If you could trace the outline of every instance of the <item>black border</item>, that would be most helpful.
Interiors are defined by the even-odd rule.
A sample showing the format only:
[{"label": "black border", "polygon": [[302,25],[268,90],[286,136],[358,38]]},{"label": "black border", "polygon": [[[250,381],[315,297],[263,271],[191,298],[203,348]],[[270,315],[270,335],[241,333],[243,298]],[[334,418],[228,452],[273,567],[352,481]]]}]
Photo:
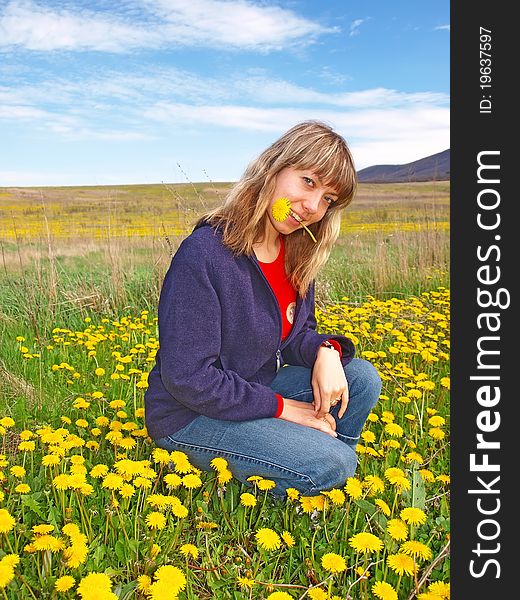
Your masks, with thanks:
[{"label": "black border", "polygon": [[[515,411],[520,393],[513,381],[515,370],[520,373],[519,351],[515,349],[518,327],[516,320],[514,287],[518,266],[515,259],[520,253],[515,242],[520,238],[520,219],[515,219],[514,208],[517,200],[512,190],[515,150],[512,146],[513,132],[519,129],[513,105],[515,94],[519,33],[513,29],[516,24],[509,5],[504,2],[460,2],[453,0],[451,7],[451,301],[452,314],[451,393],[451,461],[452,465],[451,516],[452,543],[451,548],[451,597],[457,599],[519,598],[515,574],[520,573],[520,565],[515,569],[518,523],[516,507],[520,500],[516,487],[519,455],[515,442],[520,436]],[[500,314],[500,331],[492,335],[500,335],[499,349],[501,401],[493,410],[500,412],[500,428],[488,438],[500,441],[500,450],[489,451],[489,459],[500,466],[497,494],[472,494],[467,491],[478,488],[477,475],[489,481],[492,475],[470,471],[470,454],[477,452],[477,416],[483,409],[476,400],[476,392],[483,383],[470,380],[471,375],[483,374],[477,368],[477,341],[484,333],[477,325],[478,314],[489,310],[478,306],[477,291],[480,284],[477,278],[478,268],[484,264],[477,256],[477,247],[488,248],[492,243],[500,246],[500,259],[495,251],[487,263],[500,267],[501,278],[497,286],[511,291],[510,308],[496,309]],[[477,224],[478,205],[477,198],[482,186],[477,183],[478,153],[489,150],[499,150],[500,184],[492,186],[500,193],[500,225],[495,231],[483,231]],[[480,26],[492,31],[492,89],[480,88]],[[487,518],[496,519],[501,532],[495,541],[480,540],[477,531],[479,522]],[[486,517],[478,511],[477,500],[480,496],[483,507],[497,506],[495,499],[500,499],[500,509],[495,515]],[[484,96],[491,95],[492,113],[480,113],[480,102]],[[474,552],[479,541],[483,549],[499,551],[478,555]],[[474,572],[483,573],[481,577],[472,576],[469,565],[476,558]],[[484,565],[487,558],[496,560],[500,566],[499,578],[497,564]],[[480,530],[490,535],[492,526]]]}]

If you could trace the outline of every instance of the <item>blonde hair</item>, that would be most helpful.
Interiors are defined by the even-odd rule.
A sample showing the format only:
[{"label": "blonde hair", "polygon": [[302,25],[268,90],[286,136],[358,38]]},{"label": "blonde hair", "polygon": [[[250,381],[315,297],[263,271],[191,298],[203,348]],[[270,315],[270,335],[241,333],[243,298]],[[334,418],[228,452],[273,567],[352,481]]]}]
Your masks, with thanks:
[{"label": "blonde hair", "polygon": [[277,174],[286,167],[313,171],[325,186],[333,188],[338,195],[337,199],[327,210],[323,218],[309,227],[316,239],[315,244],[303,227],[285,237],[285,269],[292,284],[303,298],[319,269],[327,260],[340,231],[341,212],[353,199],[357,184],[357,178],[352,157],[345,140],[327,125],[318,121],[305,121],[291,128],[249,164],[241,178],[229,192],[223,205],[205,214],[199,219],[221,229],[224,243],[236,255],[253,255],[253,244],[261,240],[264,232],[268,206],[275,189]]}]

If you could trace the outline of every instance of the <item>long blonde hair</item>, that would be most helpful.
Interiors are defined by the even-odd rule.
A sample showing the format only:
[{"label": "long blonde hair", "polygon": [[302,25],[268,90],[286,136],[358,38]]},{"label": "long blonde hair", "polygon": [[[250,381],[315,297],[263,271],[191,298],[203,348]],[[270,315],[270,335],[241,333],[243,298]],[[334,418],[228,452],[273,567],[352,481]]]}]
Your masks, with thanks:
[{"label": "long blonde hair", "polygon": [[261,240],[264,232],[267,209],[275,189],[277,174],[286,167],[313,171],[325,185],[334,189],[339,197],[327,210],[323,218],[309,227],[316,239],[316,244],[302,227],[285,237],[285,269],[292,284],[303,298],[319,269],[327,260],[340,231],[341,212],[353,199],[357,184],[357,178],[352,157],[345,140],[327,125],[318,121],[305,121],[291,128],[249,164],[241,178],[230,190],[223,205],[208,212],[199,219],[221,229],[224,243],[236,255],[253,255],[253,244]]}]

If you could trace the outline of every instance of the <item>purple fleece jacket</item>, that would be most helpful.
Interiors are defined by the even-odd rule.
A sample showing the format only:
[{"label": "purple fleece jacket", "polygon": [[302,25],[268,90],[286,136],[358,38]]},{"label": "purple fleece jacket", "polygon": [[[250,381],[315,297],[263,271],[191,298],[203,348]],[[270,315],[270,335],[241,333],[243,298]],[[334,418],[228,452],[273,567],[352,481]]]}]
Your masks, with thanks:
[{"label": "purple fleece jacket", "polygon": [[314,285],[304,299],[298,295],[293,326],[289,335],[281,342],[281,315],[277,300],[262,271],[255,256],[235,255],[223,244],[221,232],[206,224],[201,224],[183,240],[173,258],[163,283],[158,308],[159,348],[154,365],[149,375],[145,399],[146,427],[151,438],[156,440],[174,433],[200,415],[221,420],[242,421],[274,417],[278,407],[277,395],[269,387],[280,365],[286,363],[312,368],[321,343],[328,339],[336,340],[341,344],[343,365],[354,357],[354,345],[343,335],[317,334],[314,310]]}]

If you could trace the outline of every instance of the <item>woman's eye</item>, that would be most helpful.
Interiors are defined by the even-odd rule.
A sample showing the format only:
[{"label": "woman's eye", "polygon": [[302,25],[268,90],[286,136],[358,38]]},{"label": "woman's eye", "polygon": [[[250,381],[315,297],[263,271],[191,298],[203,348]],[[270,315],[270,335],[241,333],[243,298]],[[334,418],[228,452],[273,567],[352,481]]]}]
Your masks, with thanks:
[{"label": "woman's eye", "polygon": [[330,197],[326,197],[328,196],[324,197],[325,202],[326,201],[328,205],[332,205],[334,202],[334,198]]},{"label": "woman's eye", "polygon": [[314,182],[310,177],[304,176],[303,179],[306,183],[313,186],[314,184]]}]

